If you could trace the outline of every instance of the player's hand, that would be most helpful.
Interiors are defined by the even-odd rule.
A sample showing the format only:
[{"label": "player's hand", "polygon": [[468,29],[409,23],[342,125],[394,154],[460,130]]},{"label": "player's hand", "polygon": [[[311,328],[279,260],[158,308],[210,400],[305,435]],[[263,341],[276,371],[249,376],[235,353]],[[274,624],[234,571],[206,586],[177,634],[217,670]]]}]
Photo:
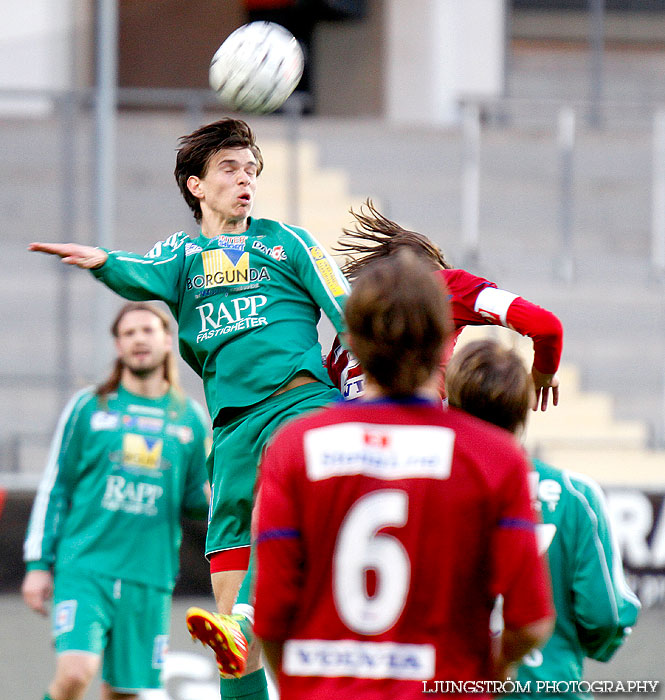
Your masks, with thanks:
[{"label": "player's hand", "polygon": [[104,250],[90,246],[72,243],[58,244],[35,242],[28,245],[28,250],[36,252],[41,252],[61,257],[63,263],[74,265],[84,269],[95,269],[101,267],[108,260],[108,255]]},{"label": "player's hand", "polygon": [[549,396],[551,390],[552,402],[554,406],[558,405],[559,393],[559,377],[555,374],[547,374],[539,372],[534,366],[531,372],[535,391],[536,399],[533,410],[538,411],[539,404],[542,411],[547,409],[549,402]]},{"label": "player's hand", "polygon": [[24,601],[32,610],[43,615],[48,615],[46,604],[51,598],[53,593],[53,577],[49,570],[33,570],[26,573],[21,590]]}]

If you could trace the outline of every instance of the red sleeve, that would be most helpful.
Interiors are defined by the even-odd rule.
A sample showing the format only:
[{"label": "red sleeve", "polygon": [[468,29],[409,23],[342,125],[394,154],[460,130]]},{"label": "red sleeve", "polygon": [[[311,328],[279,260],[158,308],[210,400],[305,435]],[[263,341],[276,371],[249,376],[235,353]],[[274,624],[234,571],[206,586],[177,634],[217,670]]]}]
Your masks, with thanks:
[{"label": "red sleeve", "polygon": [[522,458],[515,462],[508,476],[499,486],[502,502],[491,548],[492,558],[492,592],[503,596],[503,617],[506,628],[516,629],[553,615],[553,608],[549,576],[543,557],[539,555],[535,531],[536,520],[531,501],[526,477],[528,466]]},{"label": "red sleeve", "polygon": [[549,311],[528,301],[521,297],[517,297],[510,305],[507,312],[507,324],[516,331],[532,338],[534,345],[534,365],[537,370],[546,374],[553,374],[558,370],[563,344],[563,330],[562,325],[558,317]]},{"label": "red sleeve", "polygon": [[561,322],[553,313],[513,293],[497,288],[495,284],[461,269],[441,270],[437,273],[448,289],[455,328],[459,330],[467,325],[501,325],[531,338],[534,343],[534,365],[541,373],[552,374],[558,370],[562,350],[563,338],[563,331]]},{"label": "red sleeve", "polygon": [[298,467],[302,462],[302,441],[290,432],[277,435],[266,451],[260,470],[259,488],[254,513],[254,544],[256,561],[255,584],[255,633],[261,638],[273,641],[281,641],[288,638],[290,625],[295,616],[302,586],[302,568],[303,556],[298,502],[299,494],[298,484],[304,480],[304,474],[297,478]]}]

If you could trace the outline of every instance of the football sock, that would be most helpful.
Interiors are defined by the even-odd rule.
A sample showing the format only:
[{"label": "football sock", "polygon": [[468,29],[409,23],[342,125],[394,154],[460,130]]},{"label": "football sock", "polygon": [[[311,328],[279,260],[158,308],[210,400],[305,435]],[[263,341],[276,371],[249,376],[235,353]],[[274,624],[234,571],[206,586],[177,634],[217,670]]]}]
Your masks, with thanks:
[{"label": "football sock", "polygon": [[263,668],[237,679],[233,678],[220,678],[220,695],[223,700],[241,698],[244,700],[269,700],[265,670]]},{"label": "football sock", "polygon": [[51,696],[47,693],[43,696],[43,699],[41,700],[53,700]]}]

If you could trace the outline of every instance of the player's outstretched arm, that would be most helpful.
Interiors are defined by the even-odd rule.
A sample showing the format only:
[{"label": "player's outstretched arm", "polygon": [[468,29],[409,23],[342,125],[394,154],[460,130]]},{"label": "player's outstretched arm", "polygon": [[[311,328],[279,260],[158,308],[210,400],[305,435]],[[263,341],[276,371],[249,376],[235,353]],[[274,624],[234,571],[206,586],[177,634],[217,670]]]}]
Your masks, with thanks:
[{"label": "player's outstretched arm", "polygon": [[95,269],[100,267],[107,261],[108,255],[103,249],[90,246],[72,243],[63,243],[65,244],[33,242],[28,247],[29,251],[46,253],[59,256],[63,263],[77,266],[83,269]]},{"label": "player's outstretched arm", "polygon": [[549,396],[551,390],[552,402],[554,406],[558,406],[559,394],[559,379],[556,373],[552,374],[543,373],[537,370],[534,365],[531,371],[533,381],[536,394],[536,400],[533,408],[534,412],[538,410],[539,404],[542,411],[547,409],[549,402]]},{"label": "player's outstretched arm", "polygon": [[51,599],[53,591],[53,578],[51,572],[47,570],[36,569],[27,572],[23,582],[21,591],[25,603],[34,611],[45,616],[49,614],[45,604]]}]

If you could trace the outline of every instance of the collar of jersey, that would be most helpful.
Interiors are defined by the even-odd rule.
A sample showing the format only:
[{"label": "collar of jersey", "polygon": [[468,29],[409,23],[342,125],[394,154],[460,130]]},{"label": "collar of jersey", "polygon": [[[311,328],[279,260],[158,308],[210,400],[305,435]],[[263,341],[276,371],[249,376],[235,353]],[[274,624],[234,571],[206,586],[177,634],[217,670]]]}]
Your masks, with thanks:
[{"label": "collar of jersey", "polygon": [[235,236],[250,236],[256,233],[258,219],[254,217],[249,217],[249,223],[248,227],[244,232],[238,233],[218,234],[211,238],[204,236],[201,230],[199,228],[199,234],[197,238],[192,241],[192,242],[202,246],[204,248],[210,243],[217,240],[220,235]]},{"label": "collar of jersey", "polygon": [[419,396],[414,395],[397,398],[385,397],[371,399],[365,399],[361,396],[357,401],[357,405],[376,406],[416,406],[436,408],[442,408],[441,400],[430,399]]}]

